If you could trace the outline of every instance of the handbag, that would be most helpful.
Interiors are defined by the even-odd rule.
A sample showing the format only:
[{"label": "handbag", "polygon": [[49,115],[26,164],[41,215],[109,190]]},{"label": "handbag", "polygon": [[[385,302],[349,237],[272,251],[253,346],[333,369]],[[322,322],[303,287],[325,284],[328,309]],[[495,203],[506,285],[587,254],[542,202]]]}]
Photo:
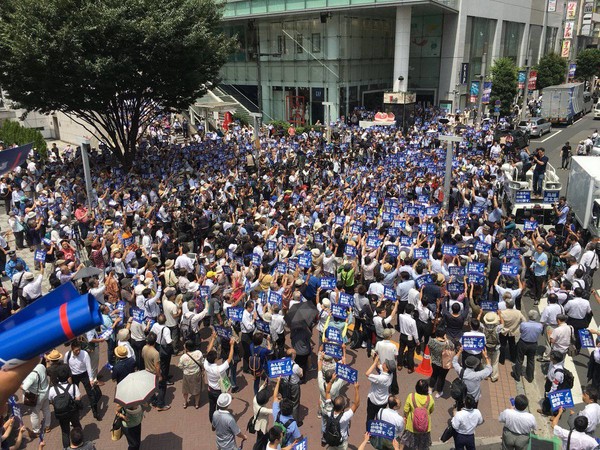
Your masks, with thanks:
[{"label": "handbag", "polygon": [[576,345],[576,339],[573,327],[569,326],[571,330],[570,342],[569,346],[567,350],[567,354],[572,357],[577,356],[578,352]]},{"label": "handbag", "polygon": [[440,438],[441,442],[446,442],[455,436],[456,432],[451,423],[448,423],[447,427],[446,428],[443,432]]},{"label": "handbag", "polygon": [[122,422],[120,418],[116,415],[115,416],[111,429],[111,440],[113,441],[117,441],[121,439],[123,432],[122,427]]},{"label": "handbag", "polygon": [[251,417],[248,422],[247,427],[247,431],[251,434],[255,434],[256,432],[256,423],[262,409],[262,407],[260,407],[256,415]]},{"label": "handbag", "polygon": [[222,393],[226,393],[230,390],[231,386],[231,381],[230,381],[228,376],[223,374],[221,374],[219,381],[220,388]]},{"label": "handbag", "polygon": [[451,369],[452,367],[452,363],[453,359],[456,354],[454,350],[447,343],[443,350],[442,351],[442,368],[445,369]]},{"label": "handbag", "polygon": [[34,371],[36,373],[37,381],[37,392],[39,393],[33,393],[28,391],[24,391],[24,397],[23,404],[27,406],[34,407],[37,405],[38,400],[39,396],[40,384],[40,376],[38,372]]}]

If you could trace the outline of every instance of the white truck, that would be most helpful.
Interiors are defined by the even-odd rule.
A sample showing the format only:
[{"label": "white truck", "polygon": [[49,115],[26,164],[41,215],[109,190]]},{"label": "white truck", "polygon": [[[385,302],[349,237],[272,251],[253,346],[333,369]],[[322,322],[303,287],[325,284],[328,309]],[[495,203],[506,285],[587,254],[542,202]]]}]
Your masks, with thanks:
[{"label": "white truck", "polygon": [[569,174],[566,198],[571,210],[574,214],[575,218],[581,227],[589,232],[593,236],[598,236],[600,215],[600,158],[593,156],[573,156],[571,164],[571,170]]},{"label": "white truck", "polygon": [[547,120],[553,124],[572,124],[575,120],[591,111],[593,104],[592,99],[589,93],[585,91],[584,83],[568,83],[564,84],[551,86],[544,88],[542,92],[542,100],[541,117]]}]

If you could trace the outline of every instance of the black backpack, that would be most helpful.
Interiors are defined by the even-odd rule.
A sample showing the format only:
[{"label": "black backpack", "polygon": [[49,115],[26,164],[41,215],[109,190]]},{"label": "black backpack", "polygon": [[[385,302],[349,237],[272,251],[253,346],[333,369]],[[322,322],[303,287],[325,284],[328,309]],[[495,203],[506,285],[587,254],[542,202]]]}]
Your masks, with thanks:
[{"label": "black backpack", "polygon": [[180,330],[182,338],[184,342],[193,339],[193,338],[195,334],[192,328],[192,324],[193,314],[190,314],[188,318],[184,317],[181,322],[180,325]]},{"label": "black backpack", "polygon": [[[54,411],[57,418],[63,418],[68,417],[79,410],[76,402],[74,398],[68,393],[68,389],[75,386],[70,384],[66,387],[68,388],[64,388],[60,385],[53,386],[56,394],[53,400]],[[73,395],[75,395],[75,389],[73,389]]]},{"label": "black backpack", "polygon": [[463,368],[460,373],[458,378],[451,382],[450,392],[451,396],[454,400],[462,400],[466,397],[467,391],[466,385],[462,379],[466,368]]},{"label": "black backpack", "polygon": [[260,355],[260,349],[258,354],[256,351],[256,347],[252,347],[251,354],[249,358],[249,364],[250,372],[257,378],[261,377],[263,373],[263,368],[262,361]]},{"label": "black backpack", "polygon": [[284,423],[281,422],[281,412],[279,412],[273,426],[281,431],[282,438],[281,439],[281,446],[287,446],[290,437],[288,431],[288,429],[293,422],[295,422],[293,418],[288,420]]},{"label": "black backpack", "polygon": [[342,438],[340,421],[343,414],[343,411],[335,418],[333,410],[329,416],[325,415],[326,424],[323,436],[324,441],[330,446],[338,446],[342,444],[343,440]]},{"label": "black backpack", "polygon": [[558,390],[571,389],[573,388],[574,384],[574,376],[568,369],[564,369],[560,368],[555,370],[555,372],[559,372],[563,373],[563,380],[557,387]]}]

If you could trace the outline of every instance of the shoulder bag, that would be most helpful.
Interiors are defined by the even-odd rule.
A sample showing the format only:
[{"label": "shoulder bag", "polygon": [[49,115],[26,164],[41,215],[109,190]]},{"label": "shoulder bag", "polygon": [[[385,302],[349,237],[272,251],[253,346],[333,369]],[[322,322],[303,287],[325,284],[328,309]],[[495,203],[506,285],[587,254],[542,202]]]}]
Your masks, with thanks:
[{"label": "shoulder bag", "polygon": [[39,398],[40,382],[41,382],[39,373],[38,372],[34,370],[35,373],[37,378],[37,393],[30,392],[28,391],[24,391],[24,397],[23,404],[27,406],[34,407],[37,405],[38,399]]}]

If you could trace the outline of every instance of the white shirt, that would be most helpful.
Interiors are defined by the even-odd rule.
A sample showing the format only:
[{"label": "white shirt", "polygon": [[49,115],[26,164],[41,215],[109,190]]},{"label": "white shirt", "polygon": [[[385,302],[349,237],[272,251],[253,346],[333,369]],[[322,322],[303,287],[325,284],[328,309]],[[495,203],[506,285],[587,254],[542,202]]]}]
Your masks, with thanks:
[{"label": "white shirt", "polygon": [[556,326],[557,324],[556,315],[564,313],[563,307],[557,303],[549,303],[544,309],[541,316],[540,322],[545,325],[549,325]]},{"label": "white shirt", "polygon": [[375,351],[379,356],[380,361],[384,362],[387,361],[395,361],[398,354],[398,347],[394,343],[387,339],[377,342],[375,347]]},{"label": "white shirt", "polygon": [[[382,372],[378,374],[374,373],[368,376],[368,380],[371,382],[370,389],[368,396],[372,403],[376,405],[383,405],[387,404],[389,395],[389,387],[392,382],[392,374],[381,371]],[[381,370],[381,366],[378,368]]]},{"label": "white shirt", "polygon": [[398,438],[400,437],[404,430],[405,424],[404,418],[395,410],[394,410],[387,407],[380,410],[376,417],[378,420],[382,420],[395,426],[395,437]]},{"label": "white shirt", "polygon": [[206,372],[207,383],[210,388],[214,390],[219,390],[221,389],[219,381],[221,376],[229,367],[229,363],[230,362],[226,361],[220,365],[214,364],[210,364],[206,359],[204,362],[204,368]]},{"label": "white shirt", "polygon": [[512,409],[506,409],[500,413],[499,422],[504,423],[507,429],[516,434],[526,435],[534,431],[537,427],[537,423],[535,417],[531,414],[525,411],[520,411],[510,408]]},{"label": "white shirt", "polygon": [[42,296],[42,284],[43,274],[39,274],[35,280],[30,282],[23,287],[23,296],[29,300],[33,300],[38,298]]},{"label": "white shirt", "polygon": [[279,313],[273,315],[270,324],[270,330],[271,336],[273,340],[277,340],[279,335],[283,333],[285,328],[285,323],[284,316]]},{"label": "white shirt", "polygon": [[93,372],[91,366],[89,354],[85,350],[81,350],[77,356],[71,351],[67,351],[64,357],[64,361],[70,368],[72,375],[78,375],[87,372],[90,380],[93,380]]},{"label": "white shirt", "polygon": [[564,307],[565,312],[570,318],[577,319],[584,319],[587,313],[591,313],[591,307],[589,301],[585,299],[579,297],[575,297],[567,302]]},{"label": "white shirt", "polygon": [[600,404],[596,403],[591,403],[586,405],[584,409],[577,415],[587,417],[588,421],[588,427],[586,432],[590,433],[594,433],[597,426],[600,422]]},{"label": "white shirt", "polygon": [[599,265],[599,259],[597,256],[596,252],[593,250],[589,250],[584,252],[581,258],[580,263],[584,268],[595,269],[597,269]]},{"label": "white shirt", "polygon": [[71,385],[67,382],[58,384],[59,388],[55,386],[51,386],[49,390],[48,398],[51,403],[57,395],[57,392],[62,394],[62,390],[66,390],[72,398],[76,399],[80,397],[80,392],[76,384]]},{"label": "white shirt", "polygon": [[475,430],[477,426],[483,423],[483,418],[480,411],[477,409],[468,410],[470,409],[463,409],[455,414],[451,422],[453,427],[457,432],[461,434],[468,435],[474,434]]},{"label": "white shirt", "polygon": [[[570,446],[570,450],[592,450],[598,445],[595,439],[587,434],[576,431],[571,432]],[[554,435],[558,437],[562,440],[562,449],[566,450],[567,446],[567,442],[570,432],[570,430],[561,427],[557,425],[554,428]]]},{"label": "white shirt", "polygon": [[167,299],[163,299],[162,303],[163,307],[163,311],[165,315],[166,319],[166,325],[169,327],[173,327],[177,325],[179,321],[179,317],[175,318],[174,316],[178,311],[178,306],[172,301]]},{"label": "white shirt", "polygon": [[241,329],[242,333],[253,333],[255,328],[255,326],[253,312],[250,312],[246,309],[244,309],[241,324]]},{"label": "white shirt", "polygon": [[400,333],[408,336],[408,340],[411,341],[419,342],[418,333],[415,319],[408,314],[404,313],[398,316],[398,322]]},{"label": "white shirt", "polygon": [[174,268],[177,269],[181,269],[179,268],[185,269],[188,273],[192,273],[194,270],[194,266],[193,261],[185,254],[181,254],[183,255],[178,256],[176,260],[175,259]]},{"label": "white shirt", "polygon": [[161,325],[157,323],[154,323],[151,328],[150,331],[156,334],[157,338],[156,343],[160,345],[164,346],[168,345],[172,343],[171,330],[165,325]]}]

